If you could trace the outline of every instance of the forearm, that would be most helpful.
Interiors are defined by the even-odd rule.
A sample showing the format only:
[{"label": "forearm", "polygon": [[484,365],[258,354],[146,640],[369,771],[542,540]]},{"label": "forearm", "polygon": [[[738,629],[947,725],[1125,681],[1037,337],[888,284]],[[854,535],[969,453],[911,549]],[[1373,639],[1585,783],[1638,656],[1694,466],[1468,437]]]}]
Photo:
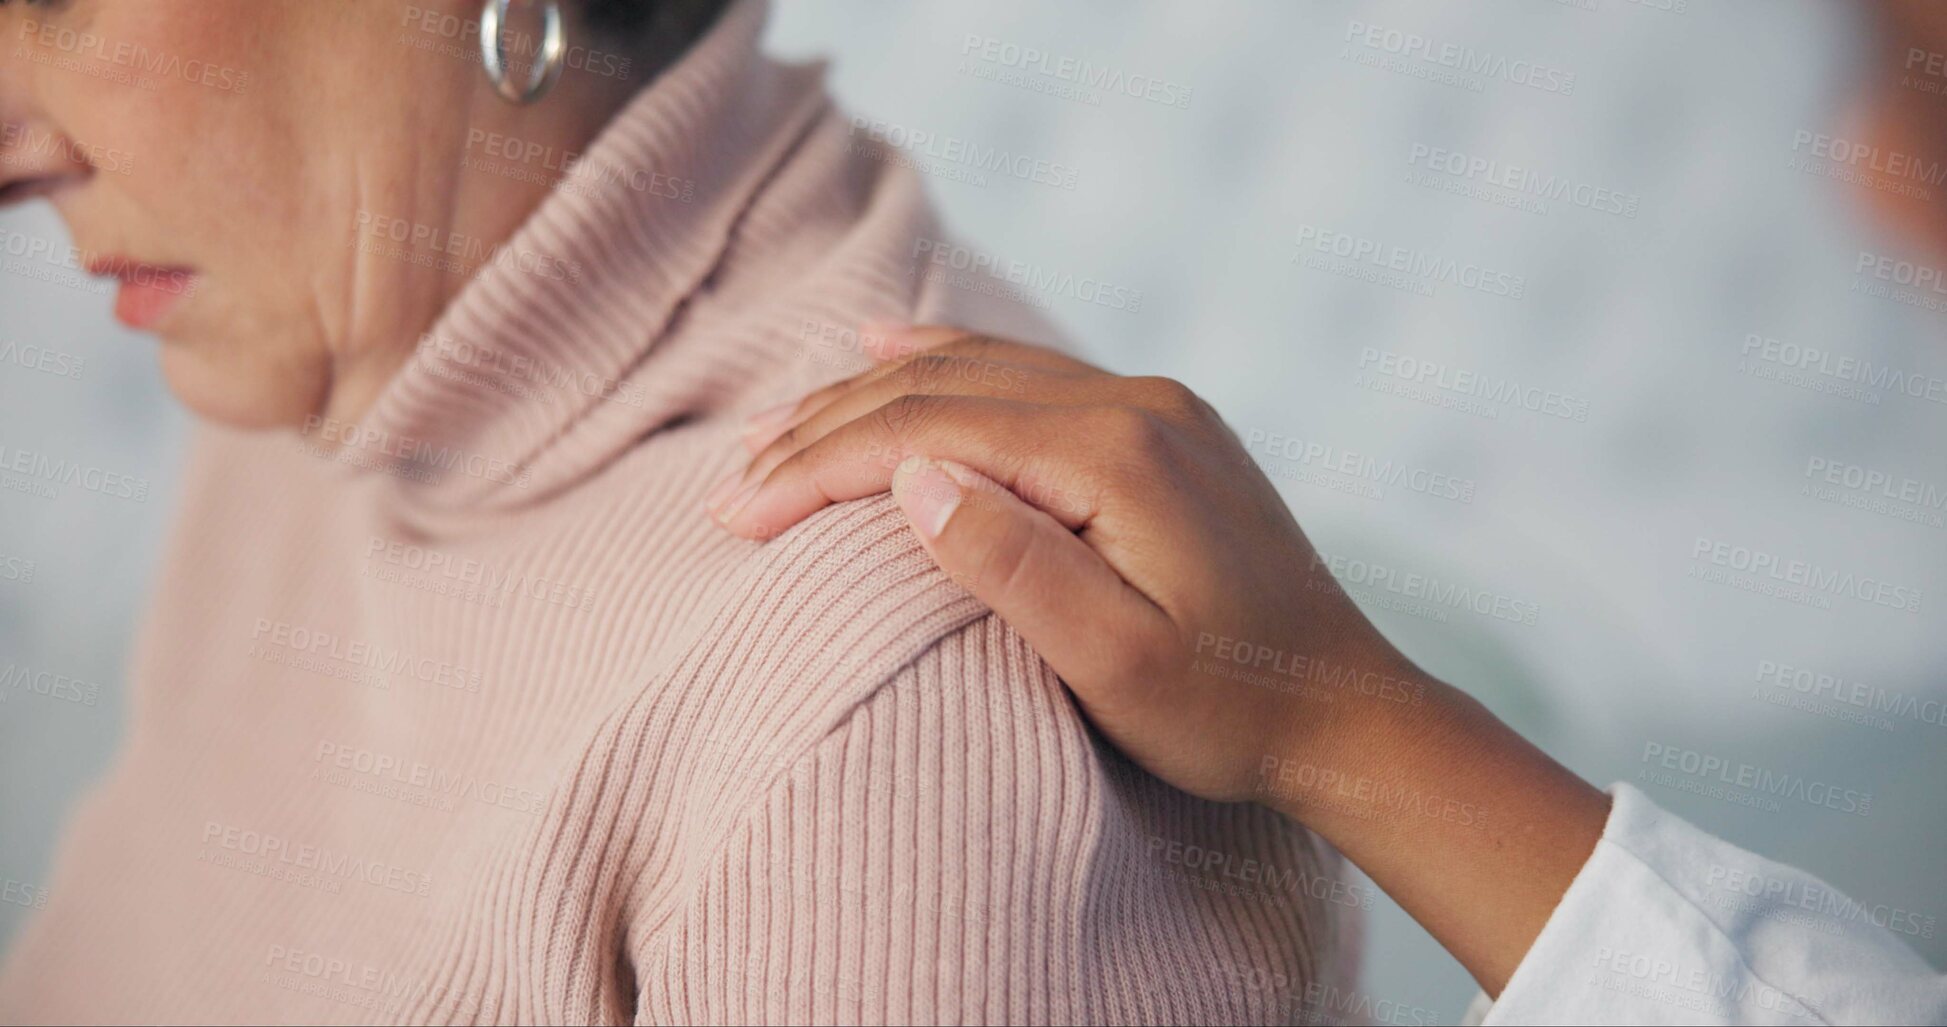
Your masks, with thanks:
[{"label": "forearm", "polygon": [[1308,732],[1301,751],[1277,754],[1264,790],[1266,802],[1324,836],[1389,894],[1463,964],[1490,995],[1498,995],[1596,845],[1607,817],[1609,799],[1503,724],[1478,702],[1442,682],[1420,675],[1425,690],[1419,702],[1376,704],[1345,713],[1329,745],[1321,746],[1316,732]]}]

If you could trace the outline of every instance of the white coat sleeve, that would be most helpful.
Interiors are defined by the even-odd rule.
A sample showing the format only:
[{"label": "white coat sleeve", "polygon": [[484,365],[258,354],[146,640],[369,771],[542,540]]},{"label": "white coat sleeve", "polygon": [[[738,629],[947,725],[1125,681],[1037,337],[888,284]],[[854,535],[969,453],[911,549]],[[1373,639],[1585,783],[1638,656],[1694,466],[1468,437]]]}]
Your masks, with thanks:
[{"label": "white coat sleeve", "polygon": [[1933,938],[1938,926],[1933,911],[1855,902],[1809,874],[1742,851],[1669,814],[1627,783],[1612,786],[1613,807],[1600,842],[1497,1000],[1486,1008],[1482,1024],[1569,1023],[1720,1023],[1753,1024],[1947,1023],[1947,978],[1922,961],[1906,939]]}]

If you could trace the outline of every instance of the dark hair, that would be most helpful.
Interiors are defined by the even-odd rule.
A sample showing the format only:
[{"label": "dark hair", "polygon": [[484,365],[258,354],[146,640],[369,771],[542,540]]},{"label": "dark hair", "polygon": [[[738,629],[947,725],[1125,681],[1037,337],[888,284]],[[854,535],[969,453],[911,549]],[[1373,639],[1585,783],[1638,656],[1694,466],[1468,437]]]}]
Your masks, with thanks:
[{"label": "dark hair", "polygon": [[586,0],[586,18],[589,26],[597,31],[621,36],[638,35],[653,29],[684,46],[702,35],[732,0]]},{"label": "dark hair", "polygon": [[649,21],[654,5],[650,0],[589,0],[587,7],[587,22],[600,31],[624,33],[641,28]]}]

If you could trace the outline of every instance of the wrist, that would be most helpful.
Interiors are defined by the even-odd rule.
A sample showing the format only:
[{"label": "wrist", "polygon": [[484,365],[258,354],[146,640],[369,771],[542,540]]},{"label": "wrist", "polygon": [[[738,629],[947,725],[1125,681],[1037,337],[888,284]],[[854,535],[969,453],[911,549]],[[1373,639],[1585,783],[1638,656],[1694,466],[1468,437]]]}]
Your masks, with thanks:
[{"label": "wrist", "polygon": [[1471,819],[1474,811],[1448,808],[1454,801],[1438,792],[1445,769],[1475,747],[1473,723],[1486,711],[1469,697],[1402,659],[1388,655],[1346,675],[1347,681],[1327,696],[1299,696],[1289,703],[1277,740],[1259,766],[1258,801],[1304,824],[1344,850],[1359,835],[1384,829],[1404,816],[1427,814]]},{"label": "wrist", "polygon": [[1419,674],[1420,702],[1357,706],[1335,720],[1331,734],[1277,756],[1277,775],[1264,782],[1262,801],[1304,824],[1344,854],[1450,951],[1490,994],[1498,994],[1597,843],[1607,818],[1608,798],[1502,723],[1474,698],[1425,674]]}]

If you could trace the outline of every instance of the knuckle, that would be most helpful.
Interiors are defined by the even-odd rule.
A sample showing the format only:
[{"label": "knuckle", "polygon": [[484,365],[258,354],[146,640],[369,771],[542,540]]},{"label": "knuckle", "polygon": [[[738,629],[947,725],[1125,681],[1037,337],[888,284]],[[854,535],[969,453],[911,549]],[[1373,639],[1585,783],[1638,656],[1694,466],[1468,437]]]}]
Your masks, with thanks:
[{"label": "knuckle", "polygon": [[793,467],[809,479],[818,480],[829,474],[844,473],[854,466],[897,465],[899,446],[874,425],[851,423],[836,429],[785,460],[779,467],[780,471]]},{"label": "knuckle", "polygon": [[1029,446],[1022,449],[1020,462],[1016,466],[1012,491],[1024,501],[1047,512],[1063,522],[1084,519],[1092,508],[1088,496],[1099,490],[1101,475],[1100,462],[1092,458],[1080,461],[1052,462],[1040,457]]},{"label": "knuckle", "polygon": [[785,430],[767,449],[765,455],[770,456],[796,452],[804,447],[808,440],[807,424],[802,423]]},{"label": "knuckle", "polygon": [[918,433],[937,406],[935,398],[926,394],[908,393],[900,396],[877,408],[873,415],[875,425],[889,441],[904,442]]},{"label": "knuckle", "polygon": [[895,377],[896,383],[908,391],[926,393],[937,391],[951,380],[955,359],[935,353],[925,353],[915,357],[901,366]]},{"label": "knuckle", "polygon": [[1142,497],[1184,481],[1184,457],[1179,454],[1179,430],[1159,414],[1136,407],[1114,407],[1102,418],[1100,455],[1094,461],[1088,480],[1095,494],[1104,501],[1139,502]]},{"label": "knuckle", "polygon": [[853,441],[845,452],[846,458],[855,461],[862,466],[888,472],[895,469],[904,456],[902,443],[875,432]]},{"label": "knuckle", "polygon": [[1159,376],[1145,376],[1130,380],[1145,405],[1165,415],[1184,422],[1197,422],[1205,419],[1211,411],[1207,403],[1190,388],[1177,380]]},{"label": "knuckle", "polygon": [[1148,410],[1136,407],[1110,407],[1101,415],[1103,435],[1112,448],[1113,455],[1121,460],[1149,463],[1168,451],[1170,440],[1169,426],[1159,416]]}]

